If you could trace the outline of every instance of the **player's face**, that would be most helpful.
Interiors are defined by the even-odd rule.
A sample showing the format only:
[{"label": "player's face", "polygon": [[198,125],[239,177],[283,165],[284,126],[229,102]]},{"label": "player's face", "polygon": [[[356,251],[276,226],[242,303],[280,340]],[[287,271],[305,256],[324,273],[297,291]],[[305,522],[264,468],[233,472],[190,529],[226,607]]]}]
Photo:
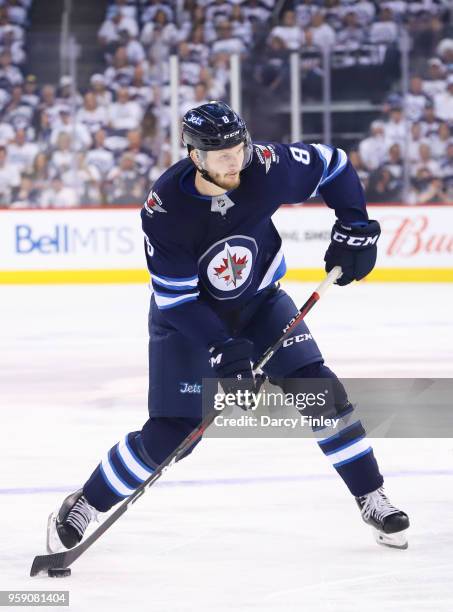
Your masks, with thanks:
[{"label": "player's face", "polygon": [[244,160],[244,142],[233,147],[216,151],[209,151],[207,155],[205,167],[211,177],[219,187],[228,191],[237,188],[240,183],[240,172],[242,168]]}]

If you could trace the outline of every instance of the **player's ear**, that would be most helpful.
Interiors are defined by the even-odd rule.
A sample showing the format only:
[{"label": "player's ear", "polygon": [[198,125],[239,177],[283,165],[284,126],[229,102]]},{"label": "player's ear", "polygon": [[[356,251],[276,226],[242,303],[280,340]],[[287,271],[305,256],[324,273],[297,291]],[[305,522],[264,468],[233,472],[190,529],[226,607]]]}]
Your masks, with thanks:
[{"label": "player's ear", "polygon": [[203,162],[200,155],[199,151],[196,149],[192,149],[190,152],[190,156],[193,162],[196,166],[198,169],[202,169]]}]

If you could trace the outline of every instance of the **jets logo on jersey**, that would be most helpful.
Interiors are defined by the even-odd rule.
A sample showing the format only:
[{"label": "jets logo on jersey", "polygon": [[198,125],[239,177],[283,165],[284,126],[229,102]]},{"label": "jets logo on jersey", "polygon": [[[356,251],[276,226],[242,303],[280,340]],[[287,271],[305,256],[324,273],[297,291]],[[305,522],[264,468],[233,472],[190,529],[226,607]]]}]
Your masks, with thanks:
[{"label": "jets logo on jersey", "polygon": [[215,268],[215,274],[220,279],[224,279],[228,287],[231,283],[236,287],[239,281],[242,280],[242,274],[247,265],[247,254],[242,257],[237,257],[237,254],[231,252],[228,242],[225,247],[226,253],[226,257],[223,258],[223,262],[220,266]]},{"label": "jets logo on jersey", "polygon": [[148,197],[147,201],[144,205],[145,210],[147,215],[151,217],[153,216],[154,212],[167,213],[167,211],[163,208],[161,199],[159,197],[156,193],[152,191]]},{"label": "jets logo on jersey", "polygon": [[247,289],[253,279],[253,266],[257,256],[258,249],[254,239],[246,236],[237,235],[231,236],[212,245],[201,257],[199,261],[199,275],[201,280],[209,293],[216,299],[223,300],[236,298]]},{"label": "jets logo on jersey", "polygon": [[275,152],[273,145],[263,145],[255,144],[254,146],[258,158],[261,164],[265,165],[265,169],[266,175],[269,171],[272,163],[278,163],[279,159]]}]

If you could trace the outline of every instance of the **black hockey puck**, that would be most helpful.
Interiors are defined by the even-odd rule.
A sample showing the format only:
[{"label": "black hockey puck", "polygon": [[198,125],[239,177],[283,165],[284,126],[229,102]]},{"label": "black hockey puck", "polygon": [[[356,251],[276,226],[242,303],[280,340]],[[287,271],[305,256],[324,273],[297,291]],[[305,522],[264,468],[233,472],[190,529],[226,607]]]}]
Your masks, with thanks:
[{"label": "black hockey puck", "polygon": [[67,577],[71,575],[71,569],[69,568],[50,568],[52,569],[48,569],[48,576],[51,577]]}]

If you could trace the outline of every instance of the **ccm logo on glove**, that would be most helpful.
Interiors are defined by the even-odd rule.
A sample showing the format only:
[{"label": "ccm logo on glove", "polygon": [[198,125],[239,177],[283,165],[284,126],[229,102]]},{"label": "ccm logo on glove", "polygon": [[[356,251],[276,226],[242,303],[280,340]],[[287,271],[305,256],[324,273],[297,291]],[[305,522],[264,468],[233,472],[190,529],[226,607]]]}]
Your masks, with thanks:
[{"label": "ccm logo on glove", "polygon": [[359,226],[348,226],[343,224],[337,220],[332,228],[331,241],[324,258],[326,264],[325,268],[328,273],[336,266],[342,267],[342,276],[336,281],[338,285],[344,285],[348,284],[354,280],[359,280],[365,277],[373,268],[375,264],[377,255],[377,242],[381,232],[379,224],[376,220],[371,220],[367,223]]},{"label": "ccm logo on glove", "polygon": [[[379,237],[379,233],[373,236],[354,236],[342,233],[334,229],[332,233],[332,240],[341,243],[345,243],[349,246],[356,247],[372,245],[376,244]],[[353,228],[345,228],[350,230]]]}]

